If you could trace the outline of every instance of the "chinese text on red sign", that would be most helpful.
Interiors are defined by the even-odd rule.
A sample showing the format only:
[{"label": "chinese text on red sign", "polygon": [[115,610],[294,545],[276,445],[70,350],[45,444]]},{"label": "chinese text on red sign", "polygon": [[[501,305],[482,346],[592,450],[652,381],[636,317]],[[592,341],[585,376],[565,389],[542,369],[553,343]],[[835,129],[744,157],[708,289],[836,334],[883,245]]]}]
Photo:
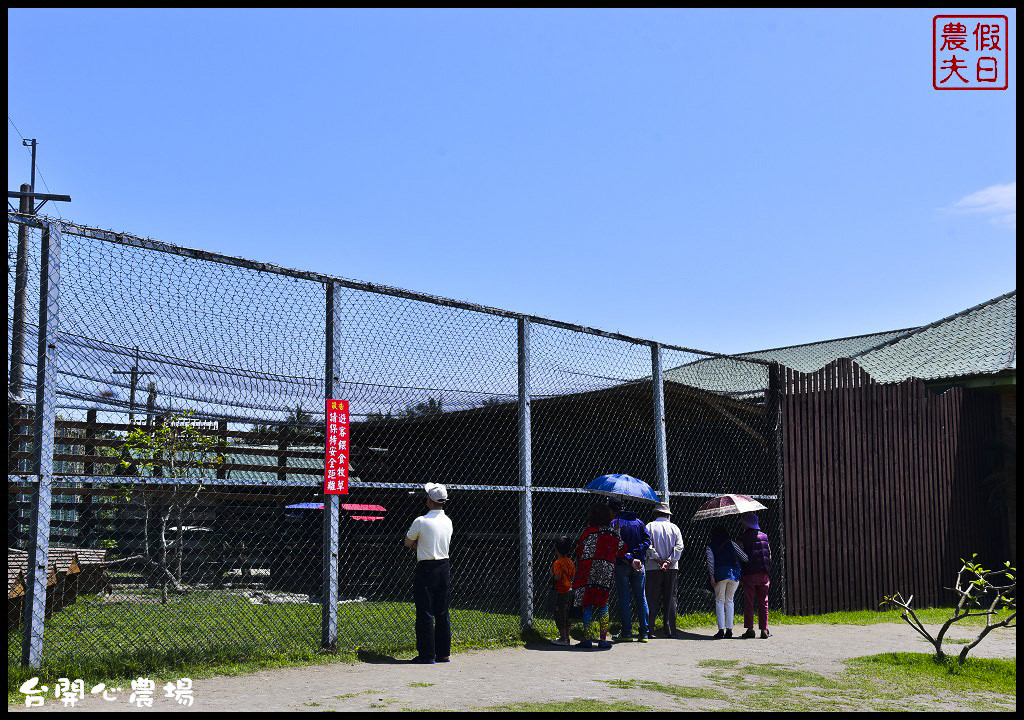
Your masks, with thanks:
[{"label": "chinese text on red sign", "polygon": [[325,494],[348,494],[349,458],[349,403],[345,400],[328,399],[326,410],[326,448],[324,490]]}]

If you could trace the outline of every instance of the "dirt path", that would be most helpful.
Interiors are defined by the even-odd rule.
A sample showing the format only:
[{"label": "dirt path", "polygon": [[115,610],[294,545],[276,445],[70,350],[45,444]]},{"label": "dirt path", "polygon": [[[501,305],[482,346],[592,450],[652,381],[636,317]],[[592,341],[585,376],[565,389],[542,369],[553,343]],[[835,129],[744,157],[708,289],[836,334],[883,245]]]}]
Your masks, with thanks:
[{"label": "dirt path", "polygon": [[[709,659],[747,663],[779,663],[792,668],[833,676],[844,670],[843,659],[889,651],[927,652],[930,647],[907,626],[892,624],[862,626],[816,625],[779,626],[773,637],[765,640],[710,640],[706,631],[680,633],[680,639],[657,639],[645,644],[620,644],[607,651],[587,651],[548,645],[469,652],[453,655],[451,663],[424,666],[385,661],[267,670],[244,676],[194,680],[194,711],[398,710],[413,709],[460,711],[518,702],[546,702],[585,698],[628,701],[667,710],[722,708],[723,702],[704,699],[685,699],[639,687],[613,687],[605,681],[646,680],[691,688],[719,688],[708,676],[709,670],[697,663]],[[1016,629],[1005,629],[994,632],[971,655],[980,657],[1016,657]],[[117,693],[118,701],[108,702],[96,696],[87,697],[76,709],[99,711],[121,711],[138,709],[127,700],[131,689]],[[157,689],[153,710],[185,710]],[[68,711],[49,696],[45,707],[28,711]],[[956,698],[938,699],[943,709],[963,709]],[[968,637],[963,630],[952,637]]]}]

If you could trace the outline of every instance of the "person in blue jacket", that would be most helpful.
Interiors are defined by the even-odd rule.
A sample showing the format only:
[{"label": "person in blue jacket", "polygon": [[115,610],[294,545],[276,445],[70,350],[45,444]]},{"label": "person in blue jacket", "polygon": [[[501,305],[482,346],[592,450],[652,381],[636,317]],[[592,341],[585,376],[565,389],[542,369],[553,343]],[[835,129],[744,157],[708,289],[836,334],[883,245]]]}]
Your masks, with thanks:
[{"label": "person in blue jacket", "polygon": [[[619,605],[621,627],[620,633],[614,640],[621,642],[632,641],[632,625],[630,609],[630,596],[635,603],[639,620],[638,637],[639,642],[648,642],[648,623],[649,613],[646,600],[644,563],[651,540],[645,524],[636,513],[622,509],[621,502],[611,500],[609,504],[616,515],[611,527],[617,531],[625,544],[627,551],[625,557],[617,559],[615,567],[616,589]],[[634,560],[640,560],[639,569],[634,564]]]},{"label": "person in blue jacket", "polygon": [[714,638],[732,638],[734,623],[734,596],[737,590],[741,576],[741,563],[747,561],[747,556],[737,543],[732,541],[725,526],[717,523],[712,529],[706,551],[707,564],[709,576],[709,584],[713,589],[715,596],[715,602],[718,630]]}]

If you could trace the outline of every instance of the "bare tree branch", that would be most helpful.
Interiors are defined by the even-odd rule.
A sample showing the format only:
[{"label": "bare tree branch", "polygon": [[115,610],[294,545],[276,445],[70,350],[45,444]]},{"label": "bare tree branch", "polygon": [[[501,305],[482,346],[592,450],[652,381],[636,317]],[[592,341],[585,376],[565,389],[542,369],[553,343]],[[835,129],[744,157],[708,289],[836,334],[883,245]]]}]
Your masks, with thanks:
[{"label": "bare tree branch", "polygon": [[[899,591],[883,599],[883,604],[901,608],[901,618],[933,645],[938,661],[945,661],[946,656],[941,647],[946,633],[955,623],[969,617],[985,617],[986,624],[976,639],[963,648],[957,657],[959,664],[965,662],[970,651],[974,648],[992,631],[1001,627],[1015,627],[1016,587],[1016,569],[1005,563],[1005,569],[993,571],[985,569],[972,561],[963,560],[953,588],[947,588],[959,595],[959,599],[951,617],[943,623],[934,638],[912,608],[913,594],[906,600]],[[1011,615],[995,622],[994,617],[1003,610],[1011,610]],[[992,581],[1003,576],[1011,581],[1011,585],[997,585]],[[992,599],[984,606],[981,601],[988,596]]]}]

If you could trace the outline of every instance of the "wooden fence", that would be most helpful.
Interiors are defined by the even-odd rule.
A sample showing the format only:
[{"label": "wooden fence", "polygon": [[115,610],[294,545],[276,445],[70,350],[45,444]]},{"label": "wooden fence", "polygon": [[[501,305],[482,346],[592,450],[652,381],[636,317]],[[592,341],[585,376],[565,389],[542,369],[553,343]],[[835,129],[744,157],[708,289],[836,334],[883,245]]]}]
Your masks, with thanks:
[{"label": "wooden fence", "polygon": [[[220,420],[215,428],[195,428],[198,434],[216,438],[219,442],[211,448],[211,455],[225,455],[226,462],[208,465],[208,469],[216,469],[217,479],[230,479],[232,473],[254,473],[266,476],[271,484],[275,479],[283,484],[289,475],[322,476],[324,451],[319,445],[324,441],[320,437],[312,448],[308,434],[284,424],[269,432],[229,430],[227,421]],[[127,432],[146,426],[96,421],[96,410],[89,410],[87,421],[56,420],[56,475],[114,476],[129,474],[117,467],[118,449],[123,446]],[[33,454],[26,450],[13,450],[8,453],[9,473],[17,472],[14,462],[31,460]],[[10,427],[19,430],[22,436],[29,436],[32,424],[31,418],[20,418],[9,422]],[[289,458],[307,462],[289,464]],[[151,474],[160,475],[161,468],[157,466]],[[164,419],[157,418],[157,425]]]},{"label": "wooden fence", "polygon": [[[190,504],[191,526],[207,523],[212,506],[229,507],[233,526],[245,529],[244,537],[266,530],[277,515],[267,515],[272,509],[279,514],[286,504],[318,499],[324,451],[316,442],[315,434],[283,425],[264,432],[229,428],[226,420],[195,428],[198,433],[216,439],[211,455],[224,455],[225,462],[206,465],[205,476],[218,481],[203,491],[202,499]],[[117,505],[125,490],[116,484],[119,477],[141,474],[137,468],[119,466],[126,433],[146,426],[98,421],[96,410],[90,410],[85,421],[57,419],[54,457],[56,484],[51,507],[50,544],[76,546],[96,540],[98,510],[118,507],[116,525],[123,542],[144,543],[143,524],[138,507]],[[29,530],[29,497],[23,484],[8,483],[8,547],[25,547]],[[32,453],[12,443],[8,455],[8,473],[16,474],[31,463]],[[22,447],[31,439],[31,417],[10,420],[9,435],[26,439]],[[148,485],[146,496],[157,500],[175,496],[173,490],[163,485]],[[65,477],[92,476],[97,483],[65,482]],[[145,474],[160,475],[163,468],[156,466]],[[251,549],[256,540],[245,540]]]},{"label": "wooden fence", "polygon": [[936,394],[917,379],[884,386],[875,382],[853,360],[841,359],[809,375],[780,367],[783,472],[786,552],[786,591],[788,612],[799,614],[877,608],[883,597],[898,591],[914,595],[916,607],[950,604],[954,596],[944,589],[953,583],[960,559],[975,553],[988,564],[1002,561],[999,524],[1003,515],[990,504],[990,479],[993,473],[993,441],[1002,434],[998,398],[958,387]]}]

